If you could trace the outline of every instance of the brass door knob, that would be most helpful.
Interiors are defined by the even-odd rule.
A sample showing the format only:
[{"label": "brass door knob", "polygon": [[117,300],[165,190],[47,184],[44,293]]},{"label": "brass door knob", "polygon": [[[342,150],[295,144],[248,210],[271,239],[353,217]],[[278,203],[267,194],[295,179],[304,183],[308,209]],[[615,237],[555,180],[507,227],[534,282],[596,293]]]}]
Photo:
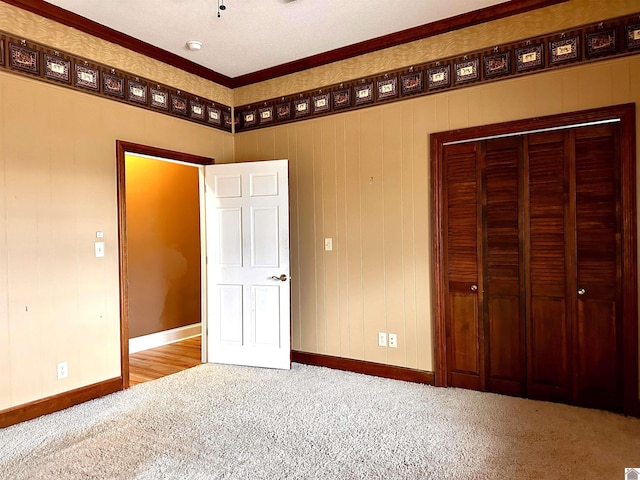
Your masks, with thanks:
[{"label": "brass door knob", "polygon": [[579,288],[581,289],[578,289],[577,294],[581,296],[585,294],[586,292],[587,291],[583,288]]},{"label": "brass door knob", "polygon": [[478,286],[474,284],[473,286],[472,284],[470,288],[472,292],[476,292],[478,290]]}]

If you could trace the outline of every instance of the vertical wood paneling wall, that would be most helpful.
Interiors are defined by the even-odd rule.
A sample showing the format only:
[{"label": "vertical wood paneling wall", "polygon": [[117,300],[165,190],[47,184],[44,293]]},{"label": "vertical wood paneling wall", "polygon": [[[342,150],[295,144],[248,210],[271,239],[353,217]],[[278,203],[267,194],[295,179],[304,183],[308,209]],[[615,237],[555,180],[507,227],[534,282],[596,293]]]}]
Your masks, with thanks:
[{"label": "vertical wood paneling wall", "polygon": [[[253,160],[276,158],[290,158],[291,201],[293,349],[427,370],[432,370],[432,355],[425,343],[431,339],[429,282],[428,217],[428,161],[416,152],[427,152],[426,135],[414,135],[414,125],[424,131],[431,115],[416,102],[407,102],[242,134],[236,135],[236,160]],[[379,331],[398,334],[398,349],[378,347],[377,336]],[[333,251],[324,251],[324,238],[333,238]]]},{"label": "vertical wood paneling wall", "polygon": [[[293,349],[432,371],[434,346],[432,340],[430,251],[431,247],[429,175],[429,135],[435,132],[640,101],[640,56],[629,57],[508,80],[312,120],[238,134],[235,138],[235,161],[247,161],[281,158],[290,158]],[[377,342],[378,331],[398,333],[398,349],[379,347]],[[324,251],[325,237],[333,237],[333,252]]]}]

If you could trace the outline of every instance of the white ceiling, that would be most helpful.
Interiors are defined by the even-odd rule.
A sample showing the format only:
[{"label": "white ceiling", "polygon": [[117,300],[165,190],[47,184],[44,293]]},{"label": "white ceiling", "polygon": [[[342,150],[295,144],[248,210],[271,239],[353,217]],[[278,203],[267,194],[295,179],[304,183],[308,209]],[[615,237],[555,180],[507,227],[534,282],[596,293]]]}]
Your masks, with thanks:
[{"label": "white ceiling", "polygon": [[[501,3],[506,0],[223,0],[226,8],[217,18],[218,0],[47,0],[52,4],[197,63],[209,69],[232,78],[389,34]],[[189,51],[186,47],[187,40],[200,40],[203,44],[201,51]]]}]

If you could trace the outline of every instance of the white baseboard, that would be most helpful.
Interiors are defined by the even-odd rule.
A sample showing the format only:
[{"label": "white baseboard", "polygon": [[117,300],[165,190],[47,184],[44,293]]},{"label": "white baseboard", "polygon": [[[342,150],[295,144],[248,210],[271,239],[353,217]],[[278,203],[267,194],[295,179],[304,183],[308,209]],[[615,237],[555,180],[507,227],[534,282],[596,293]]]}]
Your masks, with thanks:
[{"label": "white baseboard", "polygon": [[130,354],[149,349],[154,348],[187,339],[201,334],[201,323],[195,324],[142,336],[129,339],[129,352]]}]

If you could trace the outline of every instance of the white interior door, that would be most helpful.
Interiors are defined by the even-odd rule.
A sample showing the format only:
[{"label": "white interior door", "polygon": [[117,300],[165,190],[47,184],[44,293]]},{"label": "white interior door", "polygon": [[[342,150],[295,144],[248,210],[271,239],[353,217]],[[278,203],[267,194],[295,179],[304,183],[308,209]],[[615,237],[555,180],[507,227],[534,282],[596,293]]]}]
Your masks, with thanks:
[{"label": "white interior door", "polygon": [[286,369],[290,369],[290,297],[288,160],[269,161],[213,165],[205,167],[205,202],[207,265],[207,296],[208,362]]}]

